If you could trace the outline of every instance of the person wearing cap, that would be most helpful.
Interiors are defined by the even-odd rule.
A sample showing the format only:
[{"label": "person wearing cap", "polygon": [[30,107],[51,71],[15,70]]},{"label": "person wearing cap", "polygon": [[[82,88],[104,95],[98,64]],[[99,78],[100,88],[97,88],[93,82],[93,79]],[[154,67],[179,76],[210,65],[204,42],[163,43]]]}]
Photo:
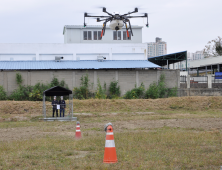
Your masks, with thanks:
[{"label": "person wearing cap", "polygon": [[58,101],[56,100],[56,96],[54,96],[54,100],[52,102],[53,109],[53,113],[52,117],[54,117],[54,113],[56,112],[56,117],[58,117],[58,108],[57,110]]},{"label": "person wearing cap", "polygon": [[63,113],[63,118],[64,116],[66,105],[65,101],[63,100],[63,96],[61,96],[61,100],[59,100],[60,108],[60,118],[61,116],[62,118],[61,113]]}]

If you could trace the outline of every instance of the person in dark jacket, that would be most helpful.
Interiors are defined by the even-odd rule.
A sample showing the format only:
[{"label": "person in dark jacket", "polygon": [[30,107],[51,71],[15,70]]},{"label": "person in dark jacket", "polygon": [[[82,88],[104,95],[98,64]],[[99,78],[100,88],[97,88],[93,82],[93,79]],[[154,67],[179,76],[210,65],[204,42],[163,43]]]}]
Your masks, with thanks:
[{"label": "person in dark jacket", "polygon": [[63,118],[64,116],[66,105],[65,101],[63,100],[63,96],[61,96],[61,100],[59,100],[60,108],[60,116],[61,118],[61,113],[63,113]]},{"label": "person in dark jacket", "polygon": [[56,110],[56,117],[58,117],[58,108],[57,110],[58,101],[56,100],[56,96],[54,96],[54,100],[52,102],[53,109],[53,113],[52,117],[54,117],[54,113]]}]

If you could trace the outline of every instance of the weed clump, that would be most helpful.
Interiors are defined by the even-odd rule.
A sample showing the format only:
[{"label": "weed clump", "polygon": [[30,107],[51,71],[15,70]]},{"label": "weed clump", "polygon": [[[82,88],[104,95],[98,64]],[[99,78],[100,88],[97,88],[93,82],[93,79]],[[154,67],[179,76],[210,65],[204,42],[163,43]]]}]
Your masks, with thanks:
[{"label": "weed clump", "polygon": [[171,89],[166,87],[165,79],[165,75],[163,74],[161,74],[160,78],[158,82],[157,84],[157,82],[153,82],[149,87],[145,93],[145,97],[146,99],[150,98],[153,99],[169,97],[176,97],[177,95],[177,87],[175,87]]},{"label": "weed clump", "polygon": [[110,98],[119,98],[121,93],[120,90],[120,86],[118,86],[118,81],[112,81],[110,84],[109,88],[109,92]]},{"label": "weed clump", "polygon": [[0,100],[6,100],[7,96],[5,89],[4,90],[3,86],[0,86]]},{"label": "weed clump", "polygon": [[137,88],[135,84],[135,88],[129,91],[128,90],[124,96],[125,99],[139,99],[144,98],[144,92],[145,90],[144,85],[142,82],[141,85],[138,87]]}]

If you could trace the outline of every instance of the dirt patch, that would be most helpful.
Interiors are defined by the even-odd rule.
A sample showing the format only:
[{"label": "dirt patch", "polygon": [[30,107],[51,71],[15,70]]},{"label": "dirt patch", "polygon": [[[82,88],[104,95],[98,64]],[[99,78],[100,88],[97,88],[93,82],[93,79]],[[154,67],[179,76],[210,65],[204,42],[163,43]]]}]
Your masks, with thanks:
[{"label": "dirt patch", "polygon": [[0,129],[0,141],[4,141],[19,140],[24,140],[30,138],[37,138],[46,134],[39,132],[39,130],[37,128],[33,127],[17,127],[19,128],[14,128]]},{"label": "dirt patch", "polygon": [[[157,128],[166,127],[189,128],[202,130],[200,129],[206,130],[215,129],[222,130],[222,118],[197,118],[193,119],[175,119],[153,120],[141,120],[119,121],[113,122],[114,130],[115,132],[119,132],[135,130],[151,130]],[[56,131],[48,132],[47,132],[37,127],[20,127],[14,128],[0,129],[0,141],[23,140],[30,138],[36,138],[45,136],[49,135],[56,136],[67,136],[74,137],[75,135],[75,128],[74,124],[68,124],[70,125],[62,124],[60,126],[54,127],[52,128]],[[96,122],[92,123],[86,123],[82,122],[81,124],[81,128],[82,132],[85,132],[91,134],[100,133],[104,133],[103,128],[105,123],[108,123],[106,122],[100,123]]]},{"label": "dirt patch", "polygon": [[93,116],[93,114],[91,113],[75,113],[72,115],[76,116],[80,115],[85,116]]},{"label": "dirt patch", "polygon": [[[203,130],[217,129],[222,130],[222,118],[199,118],[197,119],[174,119],[154,120],[139,120],[121,121],[117,121],[113,123],[113,124],[115,131],[116,132],[120,132],[124,130],[138,130],[160,128],[165,126],[170,127],[190,128],[197,129],[205,129]],[[81,126],[84,130],[84,128],[88,129],[89,128],[93,129],[94,128],[98,128],[100,127],[102,131],[103,129],[104,123],[95,123],[85,124],[83,122]]]}]

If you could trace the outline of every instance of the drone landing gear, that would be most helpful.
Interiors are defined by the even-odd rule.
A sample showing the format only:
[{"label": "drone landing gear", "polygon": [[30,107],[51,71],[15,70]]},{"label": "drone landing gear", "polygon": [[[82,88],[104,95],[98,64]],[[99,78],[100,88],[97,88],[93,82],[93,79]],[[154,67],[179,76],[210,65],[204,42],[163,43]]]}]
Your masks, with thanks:
[{"label": "drone landing gear", "polygon": [[129,39],[129,34],[128,30],[126,30],[128,39]]}]

